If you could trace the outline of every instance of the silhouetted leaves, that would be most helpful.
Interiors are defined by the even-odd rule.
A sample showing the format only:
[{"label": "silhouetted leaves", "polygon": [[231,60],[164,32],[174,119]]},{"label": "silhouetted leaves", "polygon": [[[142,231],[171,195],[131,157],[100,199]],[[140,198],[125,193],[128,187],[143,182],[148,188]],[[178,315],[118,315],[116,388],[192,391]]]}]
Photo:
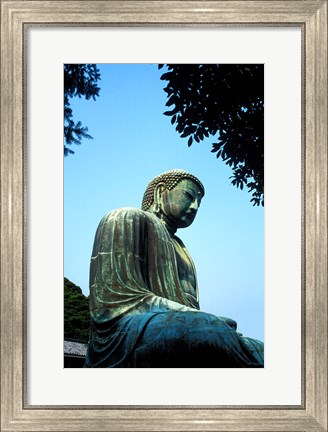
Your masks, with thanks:
[{"label": "silhouetted leaves", "polygon": [[255,205],[264,205],[264,66],[259,64],[250,64],[176,65],[168,64],[165,73],[161,76],[162,80],[169,81],[164,89],[168,97],[167,105],[173,108],[163,113],[168,116],[172,116],[171,121],[182,138],[188,138],[188,147],[194,142],[199,142],[210,135],[217,137],[217,142],[213,143],[212,152],[232,168],[231,184],[241,189],[246,186],[252,194],[251,202]]},{"label": "silhouetted leaves", "polygon": [[64,67],[64,141],[64,155],[66,156],[75,152],[68,147],[73,144],[80,145],[82,138],[92,139],[92,136],[87,133],[89,128],[83,126],[79,120],[76,124],[73,118],[73,113],[70,104],[70,98],[78,96],[80,98],[85,97],[88,101],[91,97],[94,101],[99,94],[100,89],[97,85],[97,81],[100,80],[100,74],[98,69],[95,64],[65,64]]}]

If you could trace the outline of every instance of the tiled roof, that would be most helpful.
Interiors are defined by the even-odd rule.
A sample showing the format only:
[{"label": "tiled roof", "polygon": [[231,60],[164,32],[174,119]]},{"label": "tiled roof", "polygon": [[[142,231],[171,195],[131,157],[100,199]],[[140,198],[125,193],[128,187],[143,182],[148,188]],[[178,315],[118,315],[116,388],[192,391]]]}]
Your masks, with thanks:
[{"label": "tiled roof", "polygon": [[85,343],[76,342],[64,340],[64,355],[72,355],[84,357],[86,356],[87,346],[87,344]]}]

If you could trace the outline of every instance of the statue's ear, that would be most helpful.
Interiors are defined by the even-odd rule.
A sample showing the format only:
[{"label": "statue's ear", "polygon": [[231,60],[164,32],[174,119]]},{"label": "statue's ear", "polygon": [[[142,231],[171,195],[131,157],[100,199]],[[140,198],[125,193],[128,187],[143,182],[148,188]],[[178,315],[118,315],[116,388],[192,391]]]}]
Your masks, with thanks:
[{"label": "statue's ear", "polygon": [[155,186],[154,193],[154,203],[159,204],[161,200],[161,196],[166,187],[165,183],[159,183]]}]

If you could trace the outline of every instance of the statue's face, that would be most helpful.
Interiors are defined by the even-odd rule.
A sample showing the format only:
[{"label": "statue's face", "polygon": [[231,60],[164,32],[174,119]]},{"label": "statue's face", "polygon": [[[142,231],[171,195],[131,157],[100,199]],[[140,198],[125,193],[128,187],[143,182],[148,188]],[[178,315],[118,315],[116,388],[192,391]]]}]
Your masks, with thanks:
[{"label": "statue's face", "polygon": [[202,198],[202,192],[199,186],[192,179],[182,179],[174,189],[170,190],[164,190],[161,195],[161,210],[163,218],[171,227],[178,228],[188,227],[194,220]]}]

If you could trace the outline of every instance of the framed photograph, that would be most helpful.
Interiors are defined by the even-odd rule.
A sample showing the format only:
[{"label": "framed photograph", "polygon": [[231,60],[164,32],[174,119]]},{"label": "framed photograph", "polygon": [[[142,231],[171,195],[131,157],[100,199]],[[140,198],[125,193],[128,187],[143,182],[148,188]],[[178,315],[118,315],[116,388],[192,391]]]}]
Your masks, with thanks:
[{"label": "framed photograph", "polygon": [[[1,430],[106,431],[112,430],[231,431],[253,430],[282,431],[327,431],[327,161],[327,1],[121,1],[1,1],[1,339]],[[266,187],[265,234],[265,368],[255,370],[217,369],[153,369],[149,370],[73,369],[63,367],[63,147],[63,64],[74,63],[113,64],[121,75],[128,69],[137,72],[138,65],[165,63],[221,63],[265,64],[265,183]],[[138,169],[126,165],[128,184],[138,176]],[[86,170],[86,185],[91,171]]]}]

